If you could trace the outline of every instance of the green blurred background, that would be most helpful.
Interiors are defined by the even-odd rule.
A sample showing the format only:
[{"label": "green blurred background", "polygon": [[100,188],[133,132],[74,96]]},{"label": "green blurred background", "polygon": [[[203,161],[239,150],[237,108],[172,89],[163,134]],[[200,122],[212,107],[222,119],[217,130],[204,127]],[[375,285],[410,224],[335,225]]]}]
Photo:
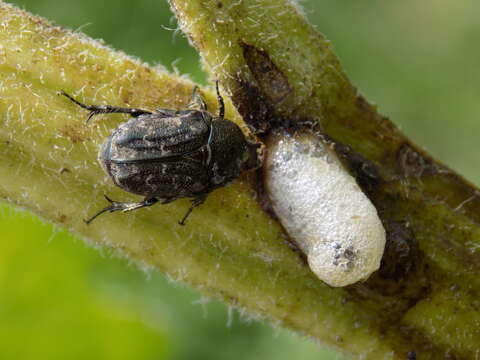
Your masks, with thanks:
[{"label": "green blurred background", "polygon": [[[178,284],[170,284],[161,274],[145,274],[123,260],[116,259],[99,249],[89,249],[79,240],[28,214],[0,204],[0,359],[293,359],[333,359],[336,355],[289,333],[257,322],[222,305],[204,298]],[[404,1],[358,0],[312,0],[301,2],[309,19],[331,40],[349,76],[369,100],[378,104],[381,112],[389,116],[417,143],[475,183],[480,183],[480,172],[477,162],[480,104],[480,51],[478,40],[480,36],[480,2],[476,0],[408,0]],[[94,38],[101,38],[114,47],[147,61],[190,76],[195,82],[206,83],[206,77],[200,68],[198,57],[181,33],[175,32],[176,24],[165,0],[112,0],[108,1],[16,0],[16,4],[33,13],[41,15],[64,27],[79,29]]]}]

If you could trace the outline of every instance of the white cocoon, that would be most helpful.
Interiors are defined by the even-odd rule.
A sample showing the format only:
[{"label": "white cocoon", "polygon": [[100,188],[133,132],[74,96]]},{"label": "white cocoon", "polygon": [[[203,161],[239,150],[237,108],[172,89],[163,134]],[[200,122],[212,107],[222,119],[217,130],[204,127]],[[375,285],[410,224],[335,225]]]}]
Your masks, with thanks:
[{"label": "white cocoon", "polygon": [[266,186],[274,211],[290,236],[307,256],[310,268],[320,279],[331,286],[345,286],[367,278],[379,268],[385,245],[385,231],[374,206],[362,191],[354,179],[342,165],[334,152],[314,135],[308,132],[298,133],[292,136],[285,131],[272,134],[268,140],[268,151],[264,166]]}]

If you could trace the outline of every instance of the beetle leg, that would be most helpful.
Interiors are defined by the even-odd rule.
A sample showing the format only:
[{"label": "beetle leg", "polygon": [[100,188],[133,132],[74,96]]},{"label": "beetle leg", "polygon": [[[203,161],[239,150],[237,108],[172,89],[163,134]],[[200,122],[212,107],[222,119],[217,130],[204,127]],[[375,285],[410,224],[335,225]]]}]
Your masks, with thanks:
[{"label": "beetle leg", "polygon": [[191,103],[187,105],[187,108],[191,109],[195,109],[207,111],[207,106],[203,97],[200,93],[199,91],[199,87],[198,86],[194,86],[193,91],[192,89]]},{"label": "beetle leg", "polygon": [[201,195],[193,199],[190,207],[182,219],[179,223],[179,225],[185,225],[185,221],[186,221],[188,217],[191,213],[194,208],[200,205],[205,201],[206,197],[206,195]]},{"label": "beetle leg", "polygon": [[224,101],[221,95],[220,95],[218,83],[219,85],[219,83],[218,79],[216,82],[216,86],[217,98],[219,105],[219,112],[218,117],[222,119],[224,118],[225,108]]},{"label": "beetle leg", "polygon": [[95,115],[105,113],[124,113],[129,114],[133,117],[137,117],[144,114],[152,114],[151,112],[146,110],[135,108],[125,108],[108,105],[87,105],[80,102],[75,99],[64,91],[63,90],[59,93],[66,97],[73,102],[79,106],[85,109],[90,111],[89,115],[87,119],[87,124],[91,118]]},{"label": "beetle leg", "polygon": [[159,200],[155,198],[147,198],[141,202],[118,202],[111,200],[108,196],[104,195],[107,201],[109,201],[111,205],[101,210],[89,219],[83,221],[88,225],[96,218],[100,215],[106,212],[111,212],[120,211],[125,212],[135,210],[144,207],[152,206]]},{"label": "beetle leg", "polygon": [[167,109],[163,108],[158,108],[157,110],[156,108],[156,113],[166,117],[173,117],[177,115],[178,110]]}]

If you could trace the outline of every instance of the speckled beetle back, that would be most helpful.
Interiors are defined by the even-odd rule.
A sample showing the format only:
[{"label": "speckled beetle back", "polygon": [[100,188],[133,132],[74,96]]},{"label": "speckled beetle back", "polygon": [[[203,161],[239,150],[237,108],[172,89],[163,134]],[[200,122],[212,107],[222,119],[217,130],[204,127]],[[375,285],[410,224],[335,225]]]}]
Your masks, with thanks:
[{"label": "speckled beetle back", "polygon": [[192,198],[192,205],[180,222],[182,226],[193,208],[204,202],[208,194],[215,189],[226,185],[238,177],[242,171],[259,167],[257,152],[261,144],[249,142],[236,124],[224,118],[224,109],[223,100],[219,94],[217,85],[217,92],[220,108],[218,116],[215,117],[207,111],[206,104],[195,88],[192,97],[192,103],[187,110],[159,109],[155,112],[133,108],[123,108],[111,106],[91,106],[80,103],[67,94],[62,93],[78,105],[90,111],[89,118],[99,113],[129,113],[133,118],[119,125],[105,141],[99,153],[99,162],[116,185],[131,193],[145,196],[144,202],[124,203],[109,200],[111,204],[85,222],[89,223],[103,212],[128,211],[152,205],[159,201],[166,203],[182,198]]}]

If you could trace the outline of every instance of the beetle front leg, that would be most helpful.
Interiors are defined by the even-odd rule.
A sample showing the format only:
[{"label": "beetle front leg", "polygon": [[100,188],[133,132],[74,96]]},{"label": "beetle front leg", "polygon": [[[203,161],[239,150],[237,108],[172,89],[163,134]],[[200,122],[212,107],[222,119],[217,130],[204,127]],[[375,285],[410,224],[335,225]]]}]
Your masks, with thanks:
[{"label": "beetle front leg", "polygon": [[191,102],[187,106],[188,109],[192,109],[201,110],[207,111],[207,106],[205,101],[203,97],[200,93],[199,88],[198,86],[194,86],[193,91],[192,89]]},{"label": "beetle front leg", "polygon": [[108,196],[104,195],[107,201],[111,202],[111,205],[101,210],[89,219],[83,221],[88,225],[96,218],[100,215],[106,212],[112,212],[119,211],[126,212],[134,210],[144,207],[152,206],[159,200],[155,198],[147,198],[141,202],[118,202],[111,200]]},{"label": "beetle front leg", "polygon": [[119,107],[108,105],[87,105],[80,102],[75,99],[64,91],[62,90],[60,94],[66,97],[73,102],[79,106],[85,109],[90,111],[89,115],[87,119],[87,124],[90,119],[94,116],[98,114],[107,113],[124,113],[129,114],[133,117],[137,117],[144,114],[152,114],[151,112],[146,110],[135,108],[127,108]]},{"label": "beetle front leg", "polygon": [[190,207],[182,219],[179,223],[179,225],[185,225],[185,221],[186,221],[189,215],[190,215],[194,208],[200,205],[205,201],[206,197],[206,195],[202,195],[198,197],[193,199]]}]

